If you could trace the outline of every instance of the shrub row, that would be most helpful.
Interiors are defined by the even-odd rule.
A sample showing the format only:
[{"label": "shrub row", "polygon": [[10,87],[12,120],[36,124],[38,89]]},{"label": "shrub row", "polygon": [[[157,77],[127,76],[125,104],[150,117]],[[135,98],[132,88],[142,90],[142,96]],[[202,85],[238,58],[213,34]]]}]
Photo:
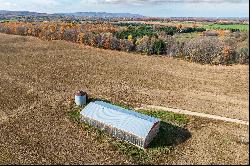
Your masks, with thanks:
[{"label": "shrub row", "polygon": [[127,29],[128,30],[119,31],[115,33],[115,35],[117,38],[124,39],[131,35],[135,38],[140,38],[144,36],[147,36],[152,37],[152,36],[156,37],[160,34],[163,33],[166,35],[173,35],[176,33],[187,33],[198,32],[202,32],[206,31],[206,29],[198,27],[191,27],[179,28],[172,26],[160,26],[144,25],[140,25],[134,26],[129,25]]},{"label": "shrub row", "polygon": [[[83,26],[63,26],[59,24],[54,24],[43,26],[36,24],[28,25],[22,24],[14,26],[10,26],[10,24],[0,24],[0,32],[11,34],[35,36],[47,40],[64,40],[83,44],[95,47],[114,50],[118,50],[132,52],[137,52],[150,55],[162,55],[182,58],[187,60],[204,64],[230,64],[234,63],[247,64],[249,63],[249,54],[248,45],[238,45],[238,43],[248,43],[248,35],[239,33],[235,35],[228,36],[222,40],[218,37],[212,35],[197,37],[190,40],[183,41],[179,40],[173,36],[169,36],[168,34],[162,34],[151,31],[151,27],[143,26],[145,27],[140,27],[135,30],[133,26],[124,31],[117,31],[113,29],[106,29],[90,31],[89,29]],[[173,31],[179,30],[176,28],[172,28]],[[194,31],[190,29],[185,32]],[[166,27],[167,31],[171,31]],[[164,28],[160,29],[164,31]],[[204,31],[201,28],[200,31]],[[134,34],[137,37],[133,37]]]}]

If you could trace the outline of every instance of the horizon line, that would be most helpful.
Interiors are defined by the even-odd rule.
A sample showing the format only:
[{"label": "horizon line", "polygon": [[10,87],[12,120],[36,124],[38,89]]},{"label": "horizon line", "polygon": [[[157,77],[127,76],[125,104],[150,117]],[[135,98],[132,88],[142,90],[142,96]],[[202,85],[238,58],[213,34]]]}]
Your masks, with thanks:
[{"label": "horizon line", "polygon": [[17,12],[29,12],[33,13],[46,14],[50,15],[57,14],[74,13],[81,13],[79,12],[86,13],[102,13],[119,14],[128,14],[139,15],[144,17],[153,18],[248,18],[249,20],[249,16],[240,16],[242,17],[236,16],[216,16],[218,17],[212,16],[169,16],[171,17],[165,16],[147,16],[142,14],[126,12],[113,12],[97,11],[99,12],[95,11],[84,11],[68,12],[52,12],[54,13],[46,12],[33,11],[27,10],[12,10],[0,9],[0,11],[4,11]]}]

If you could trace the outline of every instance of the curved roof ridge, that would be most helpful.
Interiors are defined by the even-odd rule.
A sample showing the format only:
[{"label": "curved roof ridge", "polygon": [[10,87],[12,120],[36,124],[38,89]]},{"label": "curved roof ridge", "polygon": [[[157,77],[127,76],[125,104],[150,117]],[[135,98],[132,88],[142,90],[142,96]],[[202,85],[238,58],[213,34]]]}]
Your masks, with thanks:
[{"label": "curved roof ridge", "polygon": [[91,118],[104,123],[122,130],[125,131],[132,133],[140,137],[145,138],[148,134],[152,128],[152,127],[155,123],[160,121],[159,119],[152,117],[130,110],[101,101],[90,102],[81,112],[81,115]]},{"label": "curved roof ridge", "polygon": [[120,112],[129,114],[135,116],[135,117],[143,119],[151,122],[155,122],[160,121],[160,120],[154,117],[153,117],[143,114],[127,109],[123,108],[119,106],[114,105],[106,102],[100,101],[95,101],[94,103],[102,105],[104,104],[106,108],[107,107],[112,109],[116,109],[115,110]]}]

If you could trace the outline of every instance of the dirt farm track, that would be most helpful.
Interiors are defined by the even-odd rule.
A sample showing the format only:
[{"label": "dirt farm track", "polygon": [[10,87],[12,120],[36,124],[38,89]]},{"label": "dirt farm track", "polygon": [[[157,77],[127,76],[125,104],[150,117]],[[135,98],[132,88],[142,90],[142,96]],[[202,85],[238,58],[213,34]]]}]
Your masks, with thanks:
[{"label": "dirt farm track", "polygon": [[[70,104],[74,98],[74,92],[79,89],[85,90],[91,97],[105,99],[117,103],[121,103],[134,107],[138,107],[142,104],[155,105],[182,109],[216,115],[248,121],[249,99],[249,71],[249,65],[217,66],[202,65],[164,57],[157,57],[93,48],[63,41],[44,41],[31,37],[26,37],[2,34],[0,32],[0,164],[133,164],[134,161],[110,148],[108,144],[101,144],[96,140],[92,139],[74,123],[69,118],[68,113]],[[204,119],[193,118],[189,125],[189,129],[192,134],[192,138],[175,148],[171,155],[166,156],[163,162],[167,164],[248,164],[249,146],[248,141],[243,141],[247,136],[248,126]]]}]

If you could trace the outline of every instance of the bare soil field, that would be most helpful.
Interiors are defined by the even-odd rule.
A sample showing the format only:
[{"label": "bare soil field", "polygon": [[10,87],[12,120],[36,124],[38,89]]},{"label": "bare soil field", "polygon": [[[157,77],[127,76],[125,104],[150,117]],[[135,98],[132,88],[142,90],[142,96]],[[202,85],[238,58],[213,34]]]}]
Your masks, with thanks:
[{"label": "bare soil field", "polygon": [[[85,90],[91,97],[103,99],[137,108],[142,104],[155,105],[177,108],[234,118],[248,121],[249,95],[249,66],[240,65],[228,66],[213,66],[196,64],[170,58],[147,56],[115,51],[104,50],[61,41],[42,41],[32,37],[28,37],[0,34],[0,160],[0,164],[137,164],[133,159],[116,151],[109,143],[101,143],[89,133],[83,130],[75,123],[71,121],[68,115],[70,105],[74,97],[74,92],[79,89]],[[248,134],[248,126],[209,120],[200,118],[191,117],[187,128],[192,135],[190,139],[179,145],[169,154],[162,155],[162,159],[159,160],[160,164],[248,164],[249,147]]]}]

